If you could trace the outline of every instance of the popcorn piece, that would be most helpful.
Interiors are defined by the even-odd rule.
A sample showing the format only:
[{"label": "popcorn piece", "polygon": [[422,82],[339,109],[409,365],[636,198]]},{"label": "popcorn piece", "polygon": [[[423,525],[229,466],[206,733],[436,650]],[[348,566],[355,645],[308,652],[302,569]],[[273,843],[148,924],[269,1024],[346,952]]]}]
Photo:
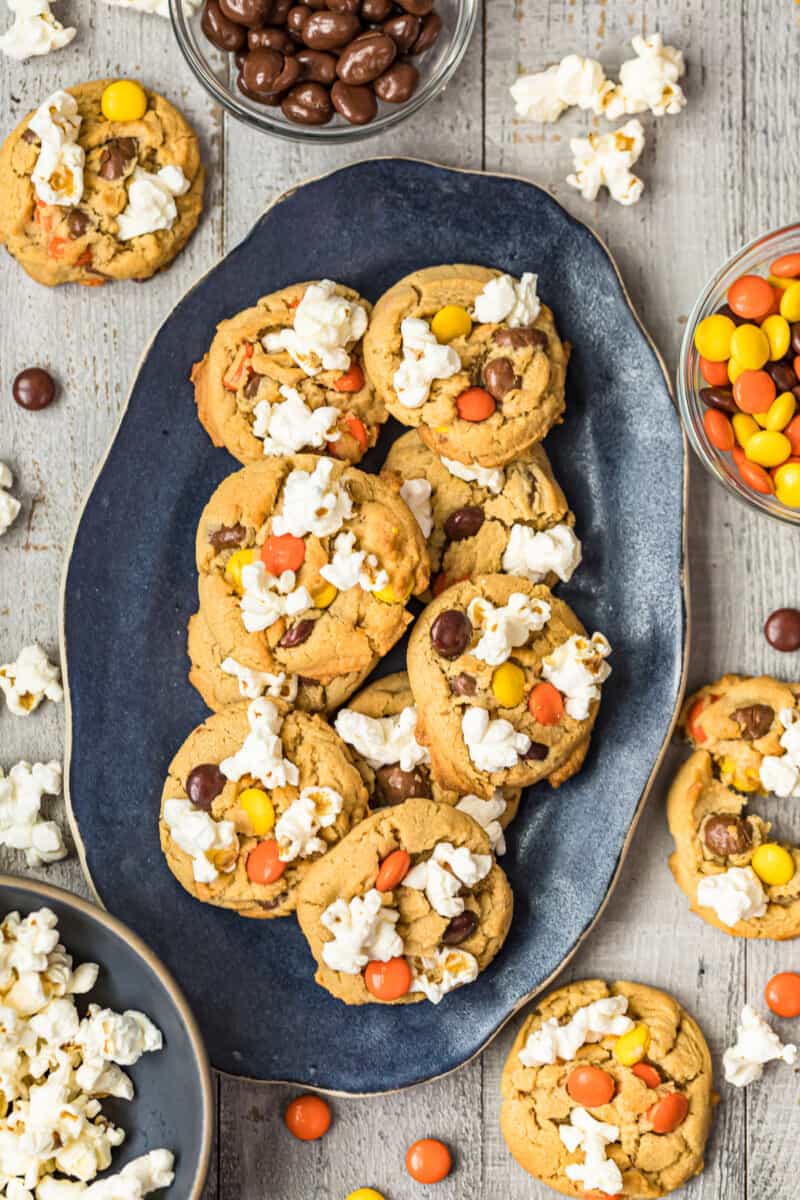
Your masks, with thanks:
[{"label": "popcorn piece", "polygon": [[403,879],[403,886],[424,891],[431,906],[440,916],[450,919],[462,913],[466,907],[460,892],[462,886],[473,887],[489,874],[492,866],[492,855],[473,854],[466,846],[457,848],[449,842],[441,842],[436,845],[430,858],[414,866]]},{"label": "popcorn piece", "polygon": [[210,884],[219,877],[220,872],[229,873],[235,869],[238,846],[234,823],[230,821],[217,821],[206,812],[195,807],[190,800],[182,798],[169,798],[164,803],[163,818],[176,845],[192,859],[193,876],[196,882]]},{"label": "popcorn piece", "polygon": [[554,1064],[558,1059],[569,1061],[575,1058],[579,1049],[585,1044],[598,1042],[608,1035],[618,1037],[633,1028],[634,1022],[626,1015],[628,1003],[626,996],[613,996],[602,998],[576,1010],[568,1022],[560,1025],[556,1018],[549,1018],[527,1038],[525,1045],[519,1053],[520,1062],[525,1066],[530,1067]]},{"label": "popcorn piece", "polygon": [[[148,14],[154,14],[169,20],[169,5],[168,0],[105,0],[108,4]],[[183,8],[188,18],[201,6],[201,0],[183,0]]]},{"label": "popcorn piece", "polygon": [[243,625],[248,632],[259,632],[268,628],[283,616],[296,616],[314,606],[306,587],[295,587],[296,577],[295,572],[287,570],[277,577],[273,576],[260,560],[244,566],[241,573],[243,592],[240,604]]},{"label": "popcorn piece", "polygon": [[765,1020],[749,1005],[745,1005],[742,1010],[735,1045],[727,1049],[722,1057],[726,1081],[738,1087],[743,1087],[762,1077],[764,1063],[777,1060],[793,1066],[797,1059],[798,1047],[791,1043],[784,1045]]},{"label": "popcorn piece", "polygon": [[117,240],[124,242],[140,236],[171,228],[179,215],[174,197],[184,195],[191,186],[180,167],[170,165],[162,167],[155,175],[136,165],[128,184],[128,202],[126,208],[117,215]]},{"label": "popcorn piece", "polygon": [[474,819],[486,832],[490,840],[493,852],[497,855],[503,855],[506,850],[506,844],[503,829],[499,819],[503,816],[507,808],[507,803],[504,797],[502,790],[498,788],[490,799],[483,799],[475,795],[469,794],[462,797],[456,805],[457,809],[466,813]]},{"label": "popcorn piece", "polygon": [[548,530],[539,532],[525,525],[513,524],[507,545],[502,558],[502,568],[504,572],[530,580],[535,583],[542,582],[550,572],[555,573],[563,582],[567,582],[580,564],[582,556],[581,544],[571,527],[560,523]]},{"label": "popcorn piece", "polygon": [[541,631],[550,619],[552,608],[546,601],[531,598],[523,593],[515,592],[510,595],[506,605],[497,607],[487,600],[478,596],[469,603],[467,614],[473,628],[481,633],[480,640],[470,652],[477,658],[492,666],[498,666],[507,660],[512,650],[525,644],[532,633]]},{"label": "popcorn piece", "polygon": [[56,795],[61,792],[62,778],[60,763],[32,764],[22,761],[12,767],[7,776],[0,767],[0,844],[16,849],[25,851],[28,865],[37,866],[63,859],[67,853],[58,824],[41,819],[41,803],[44,795]]},{"label": "popcorn piece", "polygon": [[386,962],[405,953],[403,942],[395,928],[400,915],[396,910],[383,906],[380,893],[373,887],[362,897],[357,896],[347,902],[341,898],[327,907],[320,917],[321,924],[333,935],[333,940],[325,943],[321,952],[324,961],[332,970],[358,976],[369,961]]},{"label": "popcorn piece", "polygon": [[505,471],[501,468],[484,468],[477,466],[468,466],[455,460],[451,460],[445,457],[441,457],[440,461],[452,476],[467,482],[476,482],[479,486],[484,487],[496,495],[501,492],[505,484]]},{"label": "popcorn piece", "polygon": [[376,555],[356,548],[356,536],[351,532],[344,532],[337,535],[334,544],[334,552],[330,561],[320,568],[320,575],[340,591],[345,591],[357,586],[368,592],[379,592],[389,584],[389,576],[386,570],[379,566],[379,561]]},{"label": "popcorn piece", "polygon": [[750,866],[743,868],[734,867],[717,874],[702,876],[697,887],[697,904],[711,908],[722,922],[729,927],[735,926],[740,920],[762,917],[767,912],[767,898],[760,881]]},{"label": "popcorn piece", "polygon": [[316,835],[319,830],[333,825],[343,808],[343,797],[329,786],[306,787],[281,815],[275,825],[275,836],[278,843],[280,861],[287,862],[324,852],[327,847],[325,841]]},{"label": "popcorn piece", "polygon": [[81,122],[76,99],[69,93],[62,90],[54,93],[41,105],[29,122],[29,128],[40,138],[40,149],[31,177],[37,197],[45,204],[70,207],[79,204],[83,194],[85,153],[77,140]]},{"label": "popcorn piece", "polygon": [[51,12],[51,0],[7,0],[7,4],[14,16],[13,24],[0,39],[0,51],[15,60],[22,61],[34,56],[43,55],[66,46],[72,41],[77,32],[76,28],[64,28]]},{"label": "popcorn piece", "polygon": [[463,716],[461,724],[462,734],[472,762],[481,770],[490,773],[514,767],[530,747],[531,741],[528,735],[517,731],[511,723],[504,719],[491,720],[487,711],[477,707],[469,707]]},{"label": "popcorn piece", "polygon": [[373,769],[397,763],[403,771],[411,772],[417,765],[430,762],[428,750],[417,742],[414,736],[417,722],[417,712],[415,706],[406,706],[399,715],[380,718],[372,718],[348,708],[341,709],[335,720],[335,728],[340,737],[358,753]]},{"label": "popcorn piece", "polygon": [[405,481],[400,488],[400,495],[413,514],[425,538],[429,538],[433,525],[433,521],[431,505],[431,485],[427,480],[420,478]]},{"label": "popcorn piece", "polygon": [[478,975],[478,963],[476,958],[468,952],[461,949],[445,947],[437,950],[433,956],[425,956],[414,960],[412,981],[410,992],[422,992],[432,1004],[438,1004],[446,994],[475,980]]},{"label": "popcorn piece", "polygon": [[283,672],[273,674],[248,668],[231,657],[227,657],[220,663],[220,669],[225,673],[233,676],[238,679],[240,695],[249,699],[256,699],[265,695],[293,702],[297,696],[299,684],[297,676]]},{"label": "popcorn piece", "polygon": [[13,486],[14,478],[10,468],[4,463],[0,461],[0,536],[7,531],[18,515],[21,505],[17,499],[9,494],[8,490]]},{"label": "popcorn piece", "polygon": [[254,700],[247,709],[250,731],[238,752],[220,762],[220,770],[227,779],[237,781],[248,775],[258,780],[268,789],[287,786],[297,786],[299,779],[298,767],[291,761],[283,757],[283,745],[280,735],[283,718],[274,704],[266,698]]},{"label": "popcorn piece", "polygon": [[141,1012],[132,1009],[120,1014],[92,1003],[81,1024],[75,1042],[82,1047],[84,1059],[89,1062],[106,1061],[121,1066],[134,1066],[144,1054],[159,1051],[163,1046],[162,1034],[152,1022]]},{"label": "popcorn piece", "polygon": [[284,485],[281,512],[272,518],[272,531],[277,537],[289,532],[296,537],[304,537],[308,532],[321,538],[335,534],[352,514],[352,501],[345,487],[330,479],[335,465],[329,458],[321,458],[312,472],[296,469],[291,472]]},{"label": "popcorn piece", "polygon": [[800,796],[800,713],[789,708],[779,711],[779,719],[784,728],[779,742],[785,752],[783,756],[766,755],[762,758],[760,769],[760,780],[764,789],[782,798],[793,796]]},{"label": "popcorn piece", "polygon": [[633,37],[632,44],[636,57],[623,63],[620,69],[620,81],[607,98],[605,109],[608,119],[615,120],[621,116],[650,110],[656,116],[679,113],[687,103],[684,92],[677,82],[685,73],[685,63],[682,53],[673,46],[664,45],[662,34],[656,33],[651,38]]},{"label": "popcorn piece", "polygon": [[60,670],[49,662],[45,653],[37,643],[23,647],[15,662],[0,665],[0,689],[4,694],[10,711],[19,716],[26,716],[35,711],[45,698],[57,703],[63,699],[63,691],[60,685]]},{"label": "popcorn piece", "polygon": [[340,434],[336,427],[340,412],[335,406],[322,406],[314,410],[307,406],[297,389],[284,384],[279,389],[284,402],[272,404],[265,400],[260,401],[254,408],[253,436],[263,439],[263,453],[268,456],[277,456],[293,454],[307,448],[320,449],[328,442],[339,440]]},{"label": "popcorn piece", "polygon": [[603,634],[595,632],[590,639],[579,635],[573,635],[542,660],[542,677],[551,683],[564,695],[566,712],[575,720],[584,720],[588,718],[592,703],[600,699],[602,683],[610,676],[611,668],[604,660],[611,652],[611,647]]},{"label": "popcorn piece", "polygon": [[580,1149],[586,1155],[584,1164],[568,1164],[565,1168],[565,1173],[568,1178],[588,1190],[601,1192],[607,1195],[619,1195],[623,1186],[623,1178],[619,1167],[614,1161],[606,1157],[606,1146],[619,1139],[619,1127],[595,1120],[584,1108],[574,1108],[570,1114],[570,1125],[559,1125],[559,1133],[561,1140],[571,1154]]},{"label": "popcorn piece", "polygon": [[348,349],[364,335],[368,321],[367,312],[362,305],[336,293],[336,284],[328,279],[308,287],[295,311],[292,329],[285,329],[265,335],[263,342],[268,353],[286,351],[308,376],[315,376],[322,370],[348,371],[351,359]]},{"label": "popcorn piece", "polygon": [[557,121],[566,108],[575,105],[599,115],[604,112],[609,98],[614,92],[614,85],[607,79],[600,63],[595,60],[577,55],[569,55],[559,63],[541,72],[522,76],[511,86],[511,95],[515,102],[517,115],[547,123]]},{"label": "popcorn piece", "polygon": [[626,207],[639,201],[644,188],[643,181],[631,172],[630,167],[637,162],[644,148],[644,131],[640,122],[634,118],[615,132],[600,134],[591,131],[585,138],[571,138],[570,145],[574,160],[574,173],[567,177],[568,184],[579,190],[586,200],[595,200],[602,186],[607,187],[613,199]]},{"label": "popcorn piece", "polygon": [[450,378],[461,369],[461,358],[453,346],[440,344],[431,330],[428,322],[418,318],[406,317],[401,324],[401,331],[403,356],[400,365],[394,374],[393,383],[399,401],[404,407],[416,409],[423,406],[428,399],[433,380]]},{"label": "popcorn piece", "polygon": [[481,292],[476,298],[472,315],[478,323],[496,323],[505,322],[511,327],[526,327],[532,325],[539,314],[541,307],[537,292],[538,276],[526,271],[518,282],[506,273],[488,281]]}]

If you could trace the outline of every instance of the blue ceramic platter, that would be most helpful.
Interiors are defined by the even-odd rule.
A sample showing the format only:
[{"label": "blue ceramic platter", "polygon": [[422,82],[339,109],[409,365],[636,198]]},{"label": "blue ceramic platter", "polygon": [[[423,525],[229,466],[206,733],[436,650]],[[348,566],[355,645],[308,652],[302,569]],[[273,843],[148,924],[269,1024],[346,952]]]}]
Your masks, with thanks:
[{"label": "blue ceramic platter", "polygon": [[214,1121],[211,1075],[199,1031],[181,993],[152,953],[117,920],[85,901],[62,890],[32,881],[1,875],[0,880],[0,917],[17,910],[23,917],[45,905],[57,915],[60,937],[75,963],[96,962],[101,966],[97,985],[88,995],[75,998],[82,1013],[90,1002],[122,1012],[128,1009],[144,1011],[164,1034],[164,1048],[159,1053],[145,1054],[136,1066],[126,1069],[135,1084],[135,1096],[131,1102],[110,1099],[103,1101],[103,1112],[126,1131],[126,1140],[114,1155],[109,1175],[119,1171],[130,1161],[160,1146],[172,1150],[176,1157],[174,1187],[153,1194],[153,1200],[172,1195],[192,1200],[200,1199],[209,1161]]},{"label": "blue ceramic platter", "polygon": [[[415,161],[385,158],[351,166],[289,192],[266,213],[245,240],[186,295],[157,334],[136,377],[127,411],[83,512],[65,577],[63,626],[71,715],[70,804],[88,875],[103,903],[145,937],[181,983],[198,1017],[213,1065],[228,1073],[347,1092],[373,1092],[406,1086],[455,1069],[479,1051],[517,1007],[553,977],[590,927],[609,893],[680,699],[686,622],[682,581],[685,445],[661,364],[631,310],[614,264],[599,240],[540,189],[523,181],[446,169]],[[214,449],[196,418],[189,369],[206,351],[219,321],[291,282],[328,276],[348,284],[373,301],[401,276],[424,265],[463,261],[539,273],[541,293],[573,351],[568,377],[567,421],[548,438],[547,449],[574,509],[585,562],[563,594],[589,628],[605,631],[613,647],[613,668],[585,770],[556,793],[543,785],[525,796],[503,862],[515,891],[515,920],[497,962],[473,985],[451,994],[441,1005],[346,1008],[314,984],[312,958],[294,920],[253,922],[193,901],[172,878],[159,851],[157,816],[163,779],[176,748],[208,712],[186,680],[185,624],[197,605],[193,533],[211,490],[238,465],[224,450]],[[387,427],[367,467],[376,470],[399,426]],[[400,669],[405,655],[398,647],[377,673]]]}]

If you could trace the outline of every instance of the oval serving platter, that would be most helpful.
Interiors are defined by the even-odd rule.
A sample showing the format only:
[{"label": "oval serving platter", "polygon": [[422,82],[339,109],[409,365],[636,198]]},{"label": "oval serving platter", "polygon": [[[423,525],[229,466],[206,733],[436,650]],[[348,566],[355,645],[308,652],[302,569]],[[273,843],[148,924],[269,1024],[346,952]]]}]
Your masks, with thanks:
[{"label": "oval serving platter", "polygon": [[[606,902],[671,728],[682,692],[686,623],[683,583],[685,444],[662,364],[634,314],[610,255],[595,235],[536,186],[517,179],[448,169],[407,159],[377,159],[348,167],[289,191],[266,212],[247,238],[187,293],[155,336],[140,367],[123,418],[82,513],[63,581],[62,657],[68,685],[70,739],[68,799],[74,832],[88,877],[102,903],[146,938],[181,983],[197,1015],[214,1067],[235,1075],[350,1093],[369,1093],[406,1087],[454,1070],[479,1052],[509,1017],[566,963]],[[547,450],[576,515],[585,561],[562,593],[588,626],[608,634],[613,665],[585,770],[556,792],[545,786],[530,789],[509,834],[505,866],[515,893],[515,916],[508,942],[489,971],[438,1005],[344,1007],[314,983],[312,958],[294,920],[249,921],[192,900],[173,879],[160,854],[157,819],[162,783],[174,751],[208,712],[187,681],[185,626],[196,605],[194,528],[209,494],[238,464],[223,450],[213,448],[196,417],[189,370],[207,349],[218,322],[290,282],[327,277],[349,284],[373,302],[396,280],[419,266],[461,261],[539,273],[541,296],[553,308],[560,333],[573,344],[565,423],[547,439]],[[365,467],[377,470],[399,426],[390,422]],[[405,651],[397,647],[375,674],[401,668]]]}]

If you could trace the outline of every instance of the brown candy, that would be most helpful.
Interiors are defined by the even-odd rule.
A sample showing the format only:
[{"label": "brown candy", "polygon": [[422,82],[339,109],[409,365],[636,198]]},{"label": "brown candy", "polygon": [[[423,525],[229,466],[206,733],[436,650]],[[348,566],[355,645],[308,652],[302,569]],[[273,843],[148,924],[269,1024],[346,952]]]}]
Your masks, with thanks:
[{"label": "brown candy", "polygon": [[[779,393],[792,390],[798,383],[797,375],[790,364],[784,361],[766,363],[764,368],[773,380]],[[800,330],[800,324],[791,328]]]},{"label": "brown candy", "polygon": [[327,8],[333,11],[349,13],[358,15],[360,7],[361,0],[324,0],[324,3],[315,6],[319,8]]},{"label": "brown candy", "polygon": [[710,814],[703,827],[703,839],[710,850],[716,855],[723,858],[744,853],[749,849],[752,843],[751,832],[746,822],[739,817],[729,814]]},{"label": "brown candy", "polygon": [[771,706],[762,704],[755,704],[740,708],[731,713],[731,717],[739,726],[744,740],[754,740],[763,736],[769,731],[775,716],[774,710]]},{"label": "brown candy", "polygon": [[246,530],[239,522],[231,526],[222,526],[210,534],[208,538],[209,543],[218,551],[236,547],[240,547],[246,536]]},{"label": "brown candy", "polygon": [[794,355],[800,354],[800,323],[793,323],[791,326],[791,349]]},{"label": "brown candy", "polygon": [[400,54],[405,54],[409,52],[419,36],[421,26],[421,22],[419,18],[409,13],[406,13],[392,17],[383,23],[383,30],[395,43]]},{"label": "brown candy", "polygon": [[699,394],[701,401],[708,407],[715,408],[728,413],[735,413],[740,411],[734,400],[732,389],[714,386],[701,388]]},{"label": "brown candy", "polygon": [[280,640],[279,645],[283,648],[293,648],[302,644],[308,639],[312,632],[315,622],[309,619],[303,619],[289,627]]},{"label": "brown candy", "polygon": [[419,72],[410,63],[402,62],[395,62],[387,71],[374,81],[373,85],[376,95],[382,100],[388,103],[402,103],[408,100],[416,90],[419,82]]},{"label": "brown candy", "polygon": [[478,925],[478,915],[472,910],[466,908],[463,912],[452,918],[442,935],[442,942],[446,945],[457,945],[467,940],[474,932]]},{"label": "brown candy", "polygon": [[294,54],[298,46],[285,30],[267,26],[263,28],[247,31],[247,43],[250,50],[265,48],[274,49],[286,55]]},{"label": "brown candy", "polygon": [[328,86],[332,85],[336,78],[336,57],[331,53],[304,48],[297,52],[296,58],[301,68],[301,79],[320,83]]},{"label": "brown candy", "polygon": [[247,399],[254,399],[258,394],[261,381],[265,376],[253,371],[245,385],[244,394]]},{"label": "brown candy", "polygon": [[312,9],[306,4],[298,4],[291,7],[288,12],[286,20],[286,24],[290,33],[298,39],[302,41],[302,28],[306,20],[311,15]]},{"label": "brown candy", "polygon": [[77,208],[72,208],[67,216],[66,223],[69,236],[73,239],[77,239],[84,235],[91,226],[91,220],[88,214]]},{"label": "brown candy", "polygon": [[791,652],[800,648],[800,611],[793,608],[781,608],[773,612],[766,620],[764,630],[767,641],[776,649],[783,652]]},{"label": "brown candy", "polygon": [[272,6],[272,0],[219,0],[219,6],[223,15],[229,20],[249,28],[258,28],[267,22]]},{"label": "brown candy", "polygon": [[242,66],[241,76],[248,93],[254,98],[270,100],[288,89],[299,79],[300,67],[295,58],[269,48],[250,51],[247,55]]},{"label": "brown candy", "polygon": [[137,156],[137,143],[134,138],[124,137],[113,139],[106,144],[101,155],[98,173],[101,178],[110,181],[118,180],[124,176],[128,166]]},{"label": "brown candy", "polygon": [[[271,11],[267,23],[273,26],[279,26],[285,23],[289,12],[293,5],[294,0],[273,0]],[[310,8],[316,5],[309,5]]]},{"label": "brown candy", "polygon": [[311,81],[296,84],[284,97],[281,104],[282,111],[287,118],[299,124],[315,126],[326,124],[331,120],[334,111],[330,96],[329,90],[320,83]]},{"label": "brown candy", "polygon": [[476,506],[464,506],[450,514],[444,524],[444,531],[449,541],[459,541],[475,536],[484,523],[485,515],[482,509]]},{"label": "brown candy", "polygon": [[450,680],[450,689],[453,694],[463,696],[474,696],[477,690],[477,681],[473,676],[465,672],[463,672]]},{"label": "brown candy", "polygon": [[311,14],[303,23],[301,31],[303,42],[312,49],[325,50],[337,49],[346,45],[354,39],[360,31],[360,22],[356,14],[323,10]]},{"label": "brown candy", "polygon": [[522,755],[523,759],[529,761],[543,761],[547,758],[549,751],[549,747],[545,744],[532,741],[530,746],[526,752]]},{"label": "brown candy", "polygon": [[201,27],[206,37],[213,45],[222,50],[230,52],[236,52],[244,45],[246,34],[245,28],[239,23],[229,19],[223,12],[220,6],[219,0],[207,0],[201,19]]},{"label": "brown candy", "polygon": [[383,73],[393,62],[397,53],[397,45],[387,34],[376,31],[372,31],[361,35],[346,46],[342,51],[337,66],[337,74],[346,84],[359,85],[370,83]]},{"label": "brown candy", "polygon": [[331,98],[336,111],[351,124],[358,125],[366,124],[373,120],[377,112],[377,101],[373,89],[368,86],[355,86],[338,79],[331,89]]},{"label": "brown candy", "polygon": [[418,16],[423,16],[431,12],[433,5],[433,0],[396,0],[397,5],[408,13]]},{"label": "brown candy", "polygon": [[548,343],[547,335],[541,330],[531,327],[523,327],[513,328],[507,327],[499,329],[494,333],[493,338],[496,345],[513,349],[520,349],[529,346],[535,348],[545,348]]},{"label": "brown candy", "polygon": [[393,5],[392,0],[362,0],[361,13],[363,20],[373,23],[380,23],[389,17],[393,10]]},{"label": "brown candy", "polygon": [[45,408],[51,404],[55,396],[55,383],[50,373],[41,368],[34,367],[24,370],[16,376],[12,386],[12,394],[17,405],[30,411],[38,411]]},{"label": "brown candy", "polygon": [[442,19],[437,13],[431,12],[424,18],[419,36],[410,51],[414,55],[419,55],[430,49],[438,39],[442,28]]},{"label": "brown candy", "polygon": [[210,810],[214,799],[222,792],[227,781],[217,764],[207,763],[196,766],[189,774],[186,781],[186,791],[189,798],[195,806],[206,811]]},{"label": "brown candy", "polygon": [[457,658],[466,648],[469,644],[472,633],[472,626],[466,614],[461,611],[452,609],[444,611],[438,615],[431,626],[430,635],[432,645],[438,654],[447,659]]},{"label": "brown candy", "polygon": [[483,375],[485,387],[496,400],[502,400],[509,391],[521,386],[521,378],[516,373],[512,362],[507,356],[490,360],[484,368]]},{"label": "brown candy", "polygon": [[379,767],[374,778],[378,802],[384,805],[394,805],[399,804],[412,797],[431,798],[431,789],[426,775],[417,768],[410,771],[403,771],[397,763]]}]

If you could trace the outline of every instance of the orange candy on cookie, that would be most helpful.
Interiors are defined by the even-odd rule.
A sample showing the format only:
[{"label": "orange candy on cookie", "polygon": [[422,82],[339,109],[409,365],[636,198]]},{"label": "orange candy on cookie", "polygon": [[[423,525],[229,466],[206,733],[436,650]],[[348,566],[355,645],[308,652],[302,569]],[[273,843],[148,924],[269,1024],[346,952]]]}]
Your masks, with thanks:
[{"label": "orange candy on cookie", "polygon": [[657,1089],[662,1081],[659,1073],[652,1065],[645,1063],[638,1063],[632,1069],[633,1074],[641,1080],[646,1086],[652,1090]]},{"label": "orange candy on cookie", "polygon": [[411,970],[405,958],[397,957],[384,962],[374,961],[368,963],[365,969],[365,984],[369,992],[378,999],[385,1002],[391,1002],[399,999],[409,993],[412,980]]},{"label": "orange candy on cookie", "polygon": [[464,420],[472,422],[481,422],[489,418],[496,411],[496,402],[489,392],[479,387],[472,387],[460,394],[456,400],[456,404],[459,416]]},{"label": "orange candy on cookie", "polygon": [[411,866],[411,859],[409,854],[402,849],[398,849],[387,856],[381,864],[376,880],[375,887],[380,892],[387,892],[391,891],[400,884],[407,874]]},{"label": "orange candy on cookie", "polygon": [[528,708],[531,714],[538,723],[545,726],[550,726],[558,724],[564,716],[564,702],[560,692],[550,682],[543,682],[536,685],[531,691],[528,698]]},{"label": "orange candy on cookie", "polygon": [[589,1065],[576,1067],[569,1075],[566,1082],[566,1089],[569,1096],[575,1103],[587,1108],[595,1108],[609,1103],[615,1094],[616,1086],[614,1078],[601,1068]]},{"label": "orange candy on cookie", "polygon": [[682,1123],[689,1111],[689,1103],[687,1098],[682,1092],[671,1092],[664,1096],[653,1105],[648,1112],[648,1118],[653,1126],[653,1131],[658,1134],[664,1134],[672,1132]]},{"label": "orange candy on cookie", "polygon": [[284,1115],[285,1124],[292,1135],[301,1141],[312,1141],[321,1138],[329,1129],[331,1122],[331,1110],[325,1100],[318,1096],[308,1094],[298,1097],[289,1104]]},{"label": "orange candy on cookie", "polygon": [[278,843],[274,838],[261,842],[251,851],[247,858],[246,867],[248,877],[253,883],[267,885],[277,881],[283,874],[286,868],[286,864],[280,860]]},{"label": "orange candy on cookie", "polygon": [[279,536],[271,535],[266,538],[261,551],[261,558],[268,571],[275,576],[280,576],[285,570],[297,571],[304,561],[306,552],[304,540],[288,533]]}]

